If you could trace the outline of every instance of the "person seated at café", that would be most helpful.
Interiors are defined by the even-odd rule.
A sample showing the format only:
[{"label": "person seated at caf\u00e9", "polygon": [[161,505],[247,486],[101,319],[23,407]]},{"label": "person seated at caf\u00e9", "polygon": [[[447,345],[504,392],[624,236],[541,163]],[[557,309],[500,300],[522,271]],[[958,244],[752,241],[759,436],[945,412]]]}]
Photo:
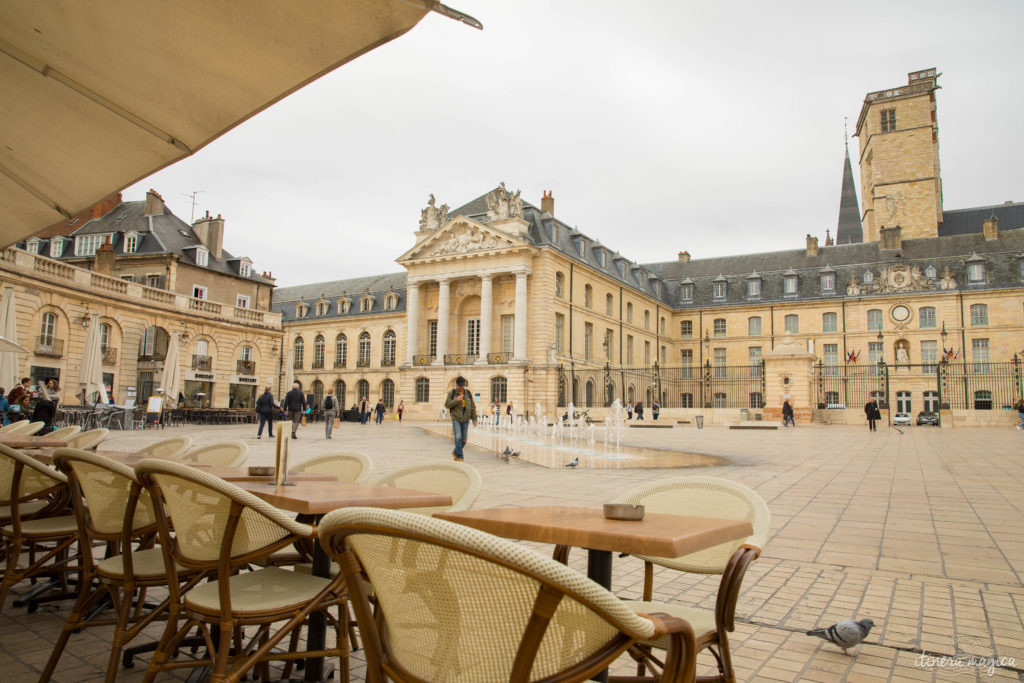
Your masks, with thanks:
[{"label": "person seated at caf\u00e9", "polygon": [[8,416],[11,421],[31,420],[32,416],[31,397],[27,394],[22,394],[18,400],[8,408]]},{"label": "person seated at caf\u00e9", "polygon": [[10,424],[10,421],[6,414],[9,407],[9,399],[4,395],[5,389],[0,387],[0,417],[4,426]]},{"label": "person seated at caf\u00e9", "polygon": [[31,379],[27,377],[24,377],[19,384],[12,388],[8,396],[9,404],[12,406],[16,405],[18,401],[23,394],[27,394],[30,385]]}]

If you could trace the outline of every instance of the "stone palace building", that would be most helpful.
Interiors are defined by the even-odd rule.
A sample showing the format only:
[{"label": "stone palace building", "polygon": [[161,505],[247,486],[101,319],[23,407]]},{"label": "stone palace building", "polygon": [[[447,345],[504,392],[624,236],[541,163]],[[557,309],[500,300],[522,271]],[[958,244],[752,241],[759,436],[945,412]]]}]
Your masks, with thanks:
[{"label": "stone palace building", "polygon": [[410,417],[434,418],[456,376],[465,375],[481,403],[513,401],[521,410],[561,413],[568,402],[600,411],[612,401],[660,401],[664,415],[676,419],[702,413],[708,421],[778,416],[782,400],[791,400],[800,419],[848,422],[863,420],[862,406],[872,394],[891,412],[947,411],[962,423],[1010,419],[1008,408],[1021,394],[1020,356],[1024,350],[1024,203],[951,210],[943,208],[935,95],[939,75],[932,69],[909,74],[908,85],[867,94],[857,126],[863,208],[858,208],[849,154],[845,162],[836,239],[809,236],[799,249],[694,260],[686,251],[667,262],[639,264],[557,218],[551,192],[536,206],[502,185],[451,211],[431,196],[409,249],[397,258],[403,272],[275,289],[272,308],[283,320],[287,357],[281,383],[298,380],[317,402],[330,386],[348,407],[364,396],[392,407],[403,401]]}]

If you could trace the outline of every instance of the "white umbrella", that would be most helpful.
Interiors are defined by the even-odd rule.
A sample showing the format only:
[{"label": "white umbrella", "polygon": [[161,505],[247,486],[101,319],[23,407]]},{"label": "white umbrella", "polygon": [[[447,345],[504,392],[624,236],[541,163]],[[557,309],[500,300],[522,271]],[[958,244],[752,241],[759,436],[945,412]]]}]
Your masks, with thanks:
[{"label": "white umbrella", "polygon": [[163,371],[161,377],[161,385],[163,392],[165,404],[165,408],[175,407],[180,389],[181,375],[178,349],[179,341],[177,332],[174,332],[171,338],[164,361]]},{"label": "white umbrella", "polygon": [[13,287],[7,285],[0,300],[0,341],[0,388],[11,389],[18,381],[19,362],[18,352],[27,352],[25,348],[17,344],[17,323]]},{"label": "white umbrella", "polygon": [[80,390],[84,392],[83,402],[87,402],[94,391],[99,393],[99,400],[100,404],[106,404],[108,400],[102,376],[102,360],[99,315],[94,313],[90,317],[90,324],[85,343],[81,364],[79,379]]},{"label": "white umbrella", "polygon": [[[191,154],[280,99],[342,65],[410,30],[431,10],[482,28],[477,21],[431,0],[334,0],[214,2],[207,0],[105,0],[96,3],[73,0],[20,0],[0,3],[0,168],[1,246],[9,245],[80,213],[112,194]],[[279,140],[266,140],[268,147],[281,144]]]}]

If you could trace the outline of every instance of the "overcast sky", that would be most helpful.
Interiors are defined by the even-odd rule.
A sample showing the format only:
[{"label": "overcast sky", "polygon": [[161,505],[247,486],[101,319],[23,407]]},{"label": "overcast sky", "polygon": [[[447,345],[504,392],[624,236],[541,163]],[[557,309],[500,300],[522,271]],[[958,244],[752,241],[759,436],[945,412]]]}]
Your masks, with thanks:
[{"label": "overcast sky", "polygon": [[865,93],[906,84],[907,72],[933,67],[940,69],[937,118],[946,210],[1024,200],[1023,128],[1024,1],[880,2],[613,2],[602,0],[446,0],[485,24],[482,32],[431,13],[416,28],[287,98],[194,155],[124,191],[126,200],[138,200],[152,186],[180,218],[191,219],[191,192],[199,191],[196,211],[225,215],[227,250],[254,258],[256,270],[271,270],[281,286],[399,271],[393,260],[410,247],[428,193],[454,208],[504,182],[538,206],[543,189],[554,191],[556,216],[639,263],[669,260],[685,248],[696,258],[803,247],[805,233],[835,235],[842,173],[844,116],[850,121],[850,146],[859,194],[858,139],[851,137]]}]

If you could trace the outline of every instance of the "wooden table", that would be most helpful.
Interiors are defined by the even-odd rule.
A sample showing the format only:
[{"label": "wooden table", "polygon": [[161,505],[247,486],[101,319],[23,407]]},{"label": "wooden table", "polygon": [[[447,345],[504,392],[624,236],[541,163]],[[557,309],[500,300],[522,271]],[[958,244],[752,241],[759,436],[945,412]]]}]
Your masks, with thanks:
[{"label": "wooden table", "polygon": [[[744,521],[647,513],[642,521],[605,520],[602,509],[553,506],[532,507],[513,507],[438,513],[435,517],[469,526],[501,537],[561,545],[585,547],[588,551],[588,577],[607,589],[611,589],[612,551],[663,557],[678,557],[752,535],[751,523]],[[603,671],[594,680],[607,681],[607,671]]]},{"label": "wooden table", "polygon": [[50,448],[63,447],[67,446],[67,442],[63,440],[55,439],[46,436],[42,436],[11,434],[6,434],[0,433],[0,443],[9,447],[18,449],[27,448]]},{"label": "wooden table", "polygon": [[[342,507],[378,507],[392,509],[452,505],[451,495],[349,482],[296,481],[295,486],[280,487],[253,481],[235,481],[237,485],[281,509],[303,514],[316,515],[317,522],[326,513]],[[326,621],[322,612],[313,612],[310,616],[307,646],[310,650],[323,649],[326,639]],[[314,546],[312,574],[329,579],[331,567],[330,559],[318,541]],[[323,673],[323,658],[307,659],[303,681],[321,681]]]}]

